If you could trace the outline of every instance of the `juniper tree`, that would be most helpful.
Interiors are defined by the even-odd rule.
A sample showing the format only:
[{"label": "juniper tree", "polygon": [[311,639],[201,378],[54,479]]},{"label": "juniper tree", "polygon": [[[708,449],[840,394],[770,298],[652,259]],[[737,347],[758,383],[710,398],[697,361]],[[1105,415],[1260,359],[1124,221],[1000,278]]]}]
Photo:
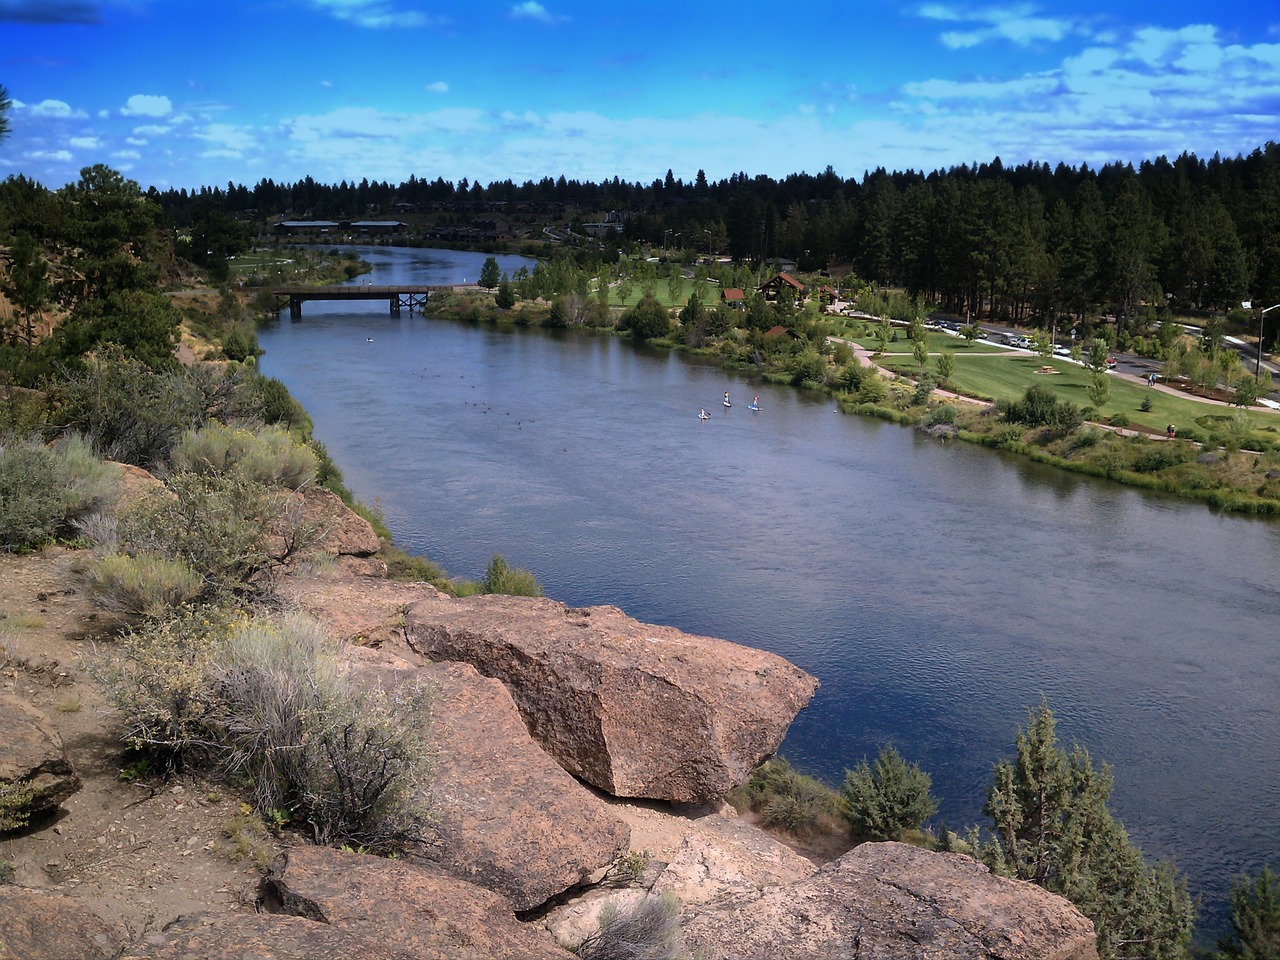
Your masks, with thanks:
[{"label": "juniper tree", "polygon": [[981,856],[996,873],[1034,882],[1069,899],[1096,924],[1100,957],[1163,960],[1184,957],[1196,914],[1184,882],[1170,863],[1148,864],[1107,807],[1113,783],[1112,771],[1105,763],[1098,769],[1085,748],[1075,743],[1069,753],[1059,746],[1055,734],[1056,720],[1044,700],[1038,709],[1029,712],[1027,726],[1017,731],[1015,760],[998,761],[983,812],[992,819],[994,842],[981,848]]}]

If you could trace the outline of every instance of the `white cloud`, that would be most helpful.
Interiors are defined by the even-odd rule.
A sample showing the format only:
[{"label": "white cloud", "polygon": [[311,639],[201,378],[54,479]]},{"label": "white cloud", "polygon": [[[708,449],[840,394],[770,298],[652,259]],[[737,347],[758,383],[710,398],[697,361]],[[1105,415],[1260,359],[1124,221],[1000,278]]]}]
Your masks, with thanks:
[{"label": "white cloud", "polygon": [[135,135],[146,136],[163,136],[169,133],[173,129],[170,125],[152,124],[136,126],[132,131]]},{"label": "white cloud", "polygon": [[447,20],[440,17],[432,17],[418,11],[401,9],[386,0],[311,0],[315,6],[340,20],[368,29],[405,29],[446,25]]},{"label": "white cloud", "polygon": [[130,97],[120,112],[125,116],[150,117],[156,118],[166,116],[172,112],[172,104],[168,97],[156,95],[137,94]]},{"label": "white cloud", "polygon": [[511,8],[510,15],[513,19],[524,19],[549,24],[565,21],[568,17],[550,13],[538,0],[525,0]]},{"label": "white cloud", "polygon": [[70,145],[79,149],[97,149],[101,143],[97,137],[89,136],[84,137],[73,137],[69,139]]},{"label": "white cloud", "polygon": [[142,154],[135,150],[127,149],[125,150],[118,150],[111,153],[111,157],[115,160],[136,160],[141,159]]},{"label": "white cloud", "polygon": [[443,81],[438,81],[425,85],[424,89],[429,92],[442,94],[449,92],[449,85]]},{"label": "white cloud", "polygon": [[63,150],[57,151],[34,151],[27,154],[28,159],[43,161],[68,162],[72,160],[72,155],[69,151]]},{"label": "white cloud", "polygon": [[986,8],[963,12],[951,7],[930,3],[919,10],[920,17],[947,22],[970,24],[966,29],[944,31],[939,38],[942,44],[950,49],[967,49],[992,41],[1005,41],[1024,47],[1043,42],[1059,42],[1082,28],[1069,18],[1037,16],[1032,5],[1024,4],[1006,8]]},{"label": "white cloud", "polygon": [[255,131],[249,128],[223,123],[214,123],[208,125],[202,130],[194,134],[197,138],[219,145],[213,149],[221,148],[233,152],[237,155],[253,149],[258,144],[258,137]]},{"label": "white cloud", "polygon": [[88,115],[83,111],[74,109],[68,104],[61,100],[46,99],[29,107],[33,116],[54,119],[84,119]]}]

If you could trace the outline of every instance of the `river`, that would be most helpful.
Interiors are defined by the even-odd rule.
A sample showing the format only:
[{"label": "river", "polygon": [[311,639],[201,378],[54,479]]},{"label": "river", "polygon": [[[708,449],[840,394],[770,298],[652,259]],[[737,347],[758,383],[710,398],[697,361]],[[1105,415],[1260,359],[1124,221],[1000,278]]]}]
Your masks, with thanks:
[{"label": "river", "polygon": [[[942,818],[954,830],[977,822],[995,759],[1012,755],[1015,730],[1043,695],[1054,710],[1064,744],[1077,739],[1116,770],[1112,808],[1148,856],[1174,857],[1202,903],[1201,934],[1221,930],[1231,876],[1280,863],[1280,523],[1215,513],[1203,506],[1084,478],[970,445],[929,440],[903,427],[837,414],[830,398],[770,386],[617,338],[492,327],[388,315],[387,305],[312,304],[299,322],[277,321],[259,330],[262,372],[282,380],[315,419],[315,429],[361,501],[380,506],[398,543],[459,575],[479,579],[494,552],[534,572],[548,595],[574,605],[615,604],[634,617],[772,650],[819,677],[822,688],[794,723],[780,751],[793,765],[838,787],[845,769],[889,742],[931,774]],[[477,277],[483,254],[361,247],[374,266],[373,283],[449,283]]]}]

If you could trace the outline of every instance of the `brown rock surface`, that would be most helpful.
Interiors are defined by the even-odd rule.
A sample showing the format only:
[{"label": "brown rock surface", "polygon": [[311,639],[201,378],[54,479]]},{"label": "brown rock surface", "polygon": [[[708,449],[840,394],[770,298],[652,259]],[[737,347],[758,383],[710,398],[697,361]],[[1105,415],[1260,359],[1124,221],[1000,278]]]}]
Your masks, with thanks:
[{"label": "brown rock surface", "polygon": [[85,906],[64,896],[47,894],[17,887],[0,885],[0,960],[110,960],[118,956],[121,946],[121,935]]},{"label": "brown rock surface", "polygon": [[630,619],[615,607],[572,608],[550,600],[489,595],[460,599],[423,599],[405,611],[405,634],[411,648],[430,659],[462,661],[507,684],[534,739],[571,773],[616,796],[699,802],[721,797],[776,750],[796,714],[808,703],[818,681],[777,655]]},{"label": "brown rock surface", "polygon": [[333,556],[346,555],[366,557],[379,551],[380,541],[369,522],[350,509],[337,495],[325,489],[312,486],[292,495],[302,501],[304,522],[319,534],[318,548]]},{"label": "brown rock surface", "polygon": [[301,917],[244,911],[232,913],[193,914],[180,917],[161,931],[149,934],[125,952],[121,960],[421,960],[421,956],[392,948],[371,937]]},{"label": "brown rock surface", "polygon": [[386,653],[361,652],[356,669],[377,672],[384,684],[395,683],[387,671],[396,671],[402,679],[424,679],[438,689],[430,735],[436,754],[436,773],[428,791],[437,840],[426,856],[450,874],[505,896],[517,910],[528,910],[604,871],[628,846],[629,830],[605,805],[547,756],[529,737],[510,695],[499,681],[482,677],[468,664],[428,664],[416,669]]},{"label": "brown rock surface", "polygon": [[993,876],[980,863],[962,855],[932,853],[899,843],[863,844],[801,882],[694,908],[685,925],[685,942],[692,952],[707,950],[724,960],[836,960],[868,957],[889,960],[1097,960],[1094,925],[1067,901],[1034,885]]},{"label": "brown rock surface", "polygon": [[544,929],[517,921],[509,902],[495,894],[425,866],[316,847],[302,846],[289,849],[284,862],[273,870],[267,885],[279,901],[279,911],[317,920],[397,952],[416,957],[474,958],[478,960],[567,960],[568,955],[556,946]]},{"label": "brown rock surface", "polygon": [[[43,714],[24,700],[12,694],[0,694],[0,752],[0,818],[11,817],[22,825],[31,818],[51,812],[81,788],[81,782],[65,752],[61,739]],[[19,797],[28,790],[33,791],[30,797]]]}]

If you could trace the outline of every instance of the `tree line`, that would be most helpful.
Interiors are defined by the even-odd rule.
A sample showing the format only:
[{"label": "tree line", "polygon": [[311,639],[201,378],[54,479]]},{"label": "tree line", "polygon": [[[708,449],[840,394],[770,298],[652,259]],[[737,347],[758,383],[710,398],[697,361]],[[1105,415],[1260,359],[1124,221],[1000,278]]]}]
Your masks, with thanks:
[{"label": "tree line", "polygon": [[254,185],[150,192],[175,224],[188,224],[199,210],[213,208],[229,215],[294,213],[323,218],[355,218],[402,203],[492,210],[493,203],[558,203],[582,216],[618,211],[617,244],[659,245],[744,261],[791,260],[803,271],[842,267],[875,284],[903,288],[956,313],[1048,327],[1061,319],[1083,324],[1100,315],[1114,316],[1122,329],[1135,330],[1168,310],[1223,314],[1239,307],[1242,300],[1280,301],[1280,145],[1270,142],[1244,157],[1202,159],[1190,154],[1093,168],[1032,162],[1006,167],[1000,160],[930,172],[873,170],[859,179],[842,178],[830,167],[818,175],[799,173],[780,179],[741,173],[713,182],[700,170],[692,184],[668,174],[651,182],[557,180],[477,182],[411,178],[395,186],[384,181],[322,185],[309,177],[291,184],[265,179]]}]

